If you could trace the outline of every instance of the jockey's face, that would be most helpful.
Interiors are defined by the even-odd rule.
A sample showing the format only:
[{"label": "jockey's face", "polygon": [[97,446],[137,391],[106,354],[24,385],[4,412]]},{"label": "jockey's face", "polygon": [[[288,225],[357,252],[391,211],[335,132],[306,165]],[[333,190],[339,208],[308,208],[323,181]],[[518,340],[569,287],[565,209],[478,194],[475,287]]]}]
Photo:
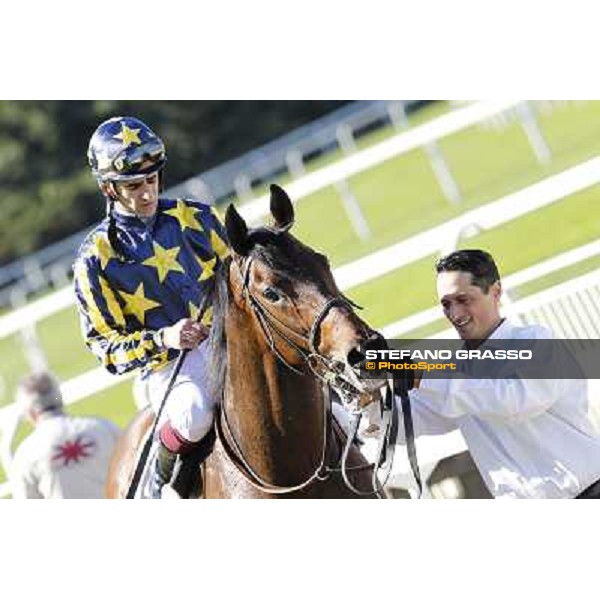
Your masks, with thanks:
[{"label": "jockey's face", "polygon": [[471,273],[458,271],[438,273],[437,284],[438,296],[446,317],[453,325],[462,339],[469,340],[483,340],[487,338],[500,321],[499,305],[501,293],[501,285],[499,281],[493,283],[485,294],[479,286],[473,284]]},{"label": "jockey's face", "polygon": [[157,209],[159,189],[159,177],[158,173],[154,173],[142,178],[130,181],[116,182],[114,186],[117,195],[117,199],[124,208],[129,212],[141,217],[152,217],[155,213]]}]

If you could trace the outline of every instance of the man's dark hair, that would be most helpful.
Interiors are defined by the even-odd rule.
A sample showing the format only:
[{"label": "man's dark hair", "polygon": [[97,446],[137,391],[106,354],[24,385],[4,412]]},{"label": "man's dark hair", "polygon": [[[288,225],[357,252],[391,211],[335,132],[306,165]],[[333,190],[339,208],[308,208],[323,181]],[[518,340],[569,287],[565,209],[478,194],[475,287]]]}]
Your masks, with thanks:
[{"label": "man's dark hair", "polygon": [[437,273],[457,271],[467,272],[471,274],[473,284],[480,288],[486,295],[491,285],[500,279],[499,272],[494,260],[490,254],[482,250],[474,249],[467,249],[465,250],[457,250],[438,260],[435,266]]}]

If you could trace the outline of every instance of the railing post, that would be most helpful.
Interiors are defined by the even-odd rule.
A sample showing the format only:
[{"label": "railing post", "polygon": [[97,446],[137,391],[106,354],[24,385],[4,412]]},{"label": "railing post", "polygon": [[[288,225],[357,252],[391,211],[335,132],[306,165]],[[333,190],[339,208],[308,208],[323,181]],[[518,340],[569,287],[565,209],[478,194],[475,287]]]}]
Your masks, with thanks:
[{"label": "railing post", "polygon": [[355,232],[361,240],[365,240],[371,237],[371,231],[358,202],[347,180],[340,180],[334,185],[340,196],[348,217]]},{"label": "railing post", "polygon": [[[36,372],[48,370],[48,360],[39,340],[36,328],[36,321],[32,321],[24,325],[20,332],[20,336],[25,357],[28,362],[30,370]],[[16,287],[11,290],[11,304],[14,309],[24,306],[27,303],[25,291],[20,287]]]},{"label": "railing post", "polygon": [[234,179],[234,186],[236,194],[241,201],[245,201],[251,199],[254,195],[252,190],[250,178],[246,174],[241,173]]},{"label": "railing post", "polygon": [[[356,235],[363,241],[371,237],[371,231],[360,205],[347,180],[343,179],[335,183],[335,187],[340,196],[347,215]],[[357,149],[353,134],[352,128],[347,124],[343,123],[336,128],[336,137],[341,150],[347,156],[355,153]]]},{"label": "railing post", "polygon": [[292,178],[298,178],[305,175],[306,171],[303,160],[303,156],[300,150],[296,148],[291,148],[286,154],[285,159],[287,166]]},{"label": "railing post", "polygon": [[516,107],[517,115],[535,155],[539,163],[543,165],[549,164],[552,159],[552,152],[541,130],[535,113],[530,103],[526,101]]},{"label": "railing post", "polygon": [[[451,171],[447,161],[437,141],[431,141],[422,146],[429,159],[433,173],[445,197],[453,204],[457,204],[461,202],[462,196],[460,189]],[[408,129],[410,125],[404,104],[401,102],[395,101],[388,104],[388,112],[394,126],[397,130]]]},{"label": "railing post", "polygon": [[336,137],[340,148],[345,155],[350,155],[356,152],[357,148],[352,129],[348,124],[342,123],[337,127],[336,132]]}]

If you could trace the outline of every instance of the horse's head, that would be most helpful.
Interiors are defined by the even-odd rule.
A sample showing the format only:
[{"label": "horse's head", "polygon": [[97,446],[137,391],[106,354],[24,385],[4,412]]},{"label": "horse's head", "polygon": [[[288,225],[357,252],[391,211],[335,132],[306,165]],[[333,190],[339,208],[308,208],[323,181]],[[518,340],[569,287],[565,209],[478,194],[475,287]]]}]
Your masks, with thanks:
[{"label": "horse's head", "polygon": [[228,208],[225,223],[233,254],[230,270],[230,282],[234,300],[240,309],[252,315],[265,349],[273,352],[291,368],[304,372],[311,368],[317,375],[327,378],[338,376],[334,384],[348,385],[347,389],[356,395],[371,393],[382,385],[381,381],[360,379],[356,373],[358,364],[364,360],[364,348],[383,348],[384,340],[355,314],[352,303],[342,295],[334,280],[327,258],[301,243],[289,233],[294,221],[293,205],[284,190],[277,186],[271,185],[271,212],[274,222],[273,226],[249,229],[244,220],[232,205]]}]

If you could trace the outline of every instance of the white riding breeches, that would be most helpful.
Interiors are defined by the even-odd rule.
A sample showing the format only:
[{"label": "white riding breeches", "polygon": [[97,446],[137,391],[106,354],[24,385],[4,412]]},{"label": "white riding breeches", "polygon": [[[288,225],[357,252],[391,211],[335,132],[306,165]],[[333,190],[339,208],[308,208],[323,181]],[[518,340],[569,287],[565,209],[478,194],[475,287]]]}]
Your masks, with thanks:
[{"label": "white riding breeches", "polygon": [[[205,436],[212,426],[214,415],[214,410],[218,400],[211,398],[208,385],[208,342],[204,341],[195,349],[188,352],[185,358],[175,383],[169,395],[159,423],[159,428],[167,419],[173,428],[186,440],[192,442],[197,442]],[[170,365],[147,376],[144,381],[151,406],[156,415],[159,409],[177,361],[173,361]]]}]

